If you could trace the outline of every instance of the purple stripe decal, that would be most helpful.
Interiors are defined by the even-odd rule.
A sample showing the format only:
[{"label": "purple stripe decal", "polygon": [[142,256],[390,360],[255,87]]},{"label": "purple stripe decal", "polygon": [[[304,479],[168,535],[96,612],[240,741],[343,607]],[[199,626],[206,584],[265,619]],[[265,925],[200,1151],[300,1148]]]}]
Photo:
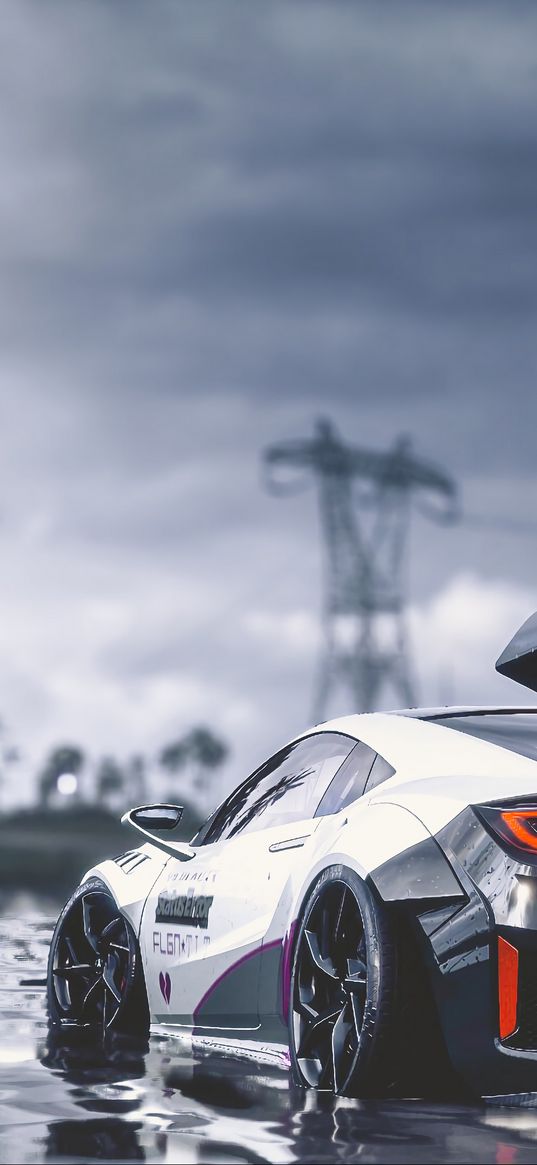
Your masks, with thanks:
[{"label": "purple stripe decal", "polygon": [[289,1013],[292,960],[292,956],[297,925],[298,920],[294,920],[291,924],[285,936],[280,939],[274,940],[267,944],[262,944],[244,955],[238,960],[223,971],[209,987],[195,1008],[193,1018],[195,1024],[202,1009],[212,994],[227,976],[233,973],[248,960],[278,946],[283,946],[283,954],[281,968],[281,998],[283,1018],[287,1022]]},{"label": "purple stripe decal", "polygon": [[243,964],[248,960],[274,947],[281,945],[283,939],[277,939],[267,944],[259,946],[244,955],[238,960],[223,971],[219,977],[211,984],[197,1005],[194,1011],[193,1018],[195,1024],[201,1010],[204,1006],[211,995],[226,977],[234,972]]},{"label": "purple stripe decal", "polygon": [[284,1020],[287,1022],[289,1013],[292,960],[292,955],[297,924],[297,919],[291,923],[288,931],[283,940],[282,979],[282,1011]]}]

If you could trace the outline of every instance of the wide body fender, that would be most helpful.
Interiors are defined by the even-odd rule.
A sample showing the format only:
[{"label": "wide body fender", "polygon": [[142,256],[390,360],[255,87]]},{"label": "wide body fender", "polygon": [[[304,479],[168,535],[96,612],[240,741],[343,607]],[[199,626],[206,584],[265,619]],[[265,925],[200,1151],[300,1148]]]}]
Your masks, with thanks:
[{"label": "wide body fender", "polygon": [[147,897],[167,863],[173,859],[157,847],[148,842],[139,847],[129,850],[115,858],[105,860],[87,871],[82,880],[83,882],[94,877],[99,878],[107,887],[117,903],[120,910],[131,924],[137,936],[139,935],[141,920]]},{"label": "wide body fender", "polygon": [[[318,877],[328,866],[341,864],[351,869],[375,888],[384,901],[404,901],[410,899],[433,899],[463,896],[463,892],[441,848],[421,820],[408,809],[394,802],[364,803],[334,817],[325,819],[332,827],[318,829],[313,849],[309,850],[307,871],[302,863],[291,873],[285,931],[299,915],[301,906]],[[271,937],[282,921],[275,916],[271,928]]]},{"label": "wide body fender", "polygon": [[323,871],[332,866],[345,866],[370,884],[384,901],[392,903],[414,901],[424,902],[425,907],[465,898],[464,892],[441,848],[420,820],[409,810],[394,803],[385,802],[372,804],[363,801],[337,815],[323,820],[305,849],[303,859],[291,873],[266,934],[260,984],[262,1007],[266,1015],[278,1016],[281,1022],[286,1023],[289,1001],[289,986],[294,945],[302,909],[313,887]]}]

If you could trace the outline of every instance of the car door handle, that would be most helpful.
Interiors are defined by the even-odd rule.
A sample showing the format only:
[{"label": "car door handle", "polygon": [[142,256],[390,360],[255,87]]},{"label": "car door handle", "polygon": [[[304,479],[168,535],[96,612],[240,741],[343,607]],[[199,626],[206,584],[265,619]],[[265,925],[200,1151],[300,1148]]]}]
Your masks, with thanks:
[{"label": "car door handle", "polygon": [[300,847],[304,845],[306,840],[312,835],[310,834],[287,839],[281,841],[272,843],[269,847],[269,852],[278,852]]}]

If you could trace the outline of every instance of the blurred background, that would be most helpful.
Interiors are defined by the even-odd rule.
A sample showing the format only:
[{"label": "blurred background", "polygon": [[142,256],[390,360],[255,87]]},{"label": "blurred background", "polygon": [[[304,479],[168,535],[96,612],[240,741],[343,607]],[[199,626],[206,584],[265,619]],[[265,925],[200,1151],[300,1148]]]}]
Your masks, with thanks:
[{"label": "blurred background", "polygon": [[64,894],[96,857],[129,847],[116,821],[127,805],[161,797],[186,804],[185,836],[221,797],[271,752],[315,719],[373,707],[531,701],[494,673],[494,661],[517,626],[537,607],[536,430],[537,199],[535,5],[412,5],[190,3],[128,4],[19,2],[0,10],[0,719],[0,884],[5,889]]}]

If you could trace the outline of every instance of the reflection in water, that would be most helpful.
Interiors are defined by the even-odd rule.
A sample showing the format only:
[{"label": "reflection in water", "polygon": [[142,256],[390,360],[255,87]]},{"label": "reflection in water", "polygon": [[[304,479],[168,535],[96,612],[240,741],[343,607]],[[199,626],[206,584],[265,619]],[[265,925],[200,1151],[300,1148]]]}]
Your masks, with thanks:
[{"label": "reflection in water", "polygon": [[0,1161],[247,1162],[393,1163],[402,1162],[534,1162],[537,1158],[537,1115],[534,1111],[411,1101],[359,1102],[293,1089],[284,1074],[235,1060],[193,1055],[183,1043],[166,1037],[153,1037],[149,1044],[116,1036],[103,1049],[87,1038],[58,1036],[47,1031],[43,989],[19,987],[21,979],[43,977],[51,926],[33,918],[0,920],[0,1008]]},{"label": "reflection in water", "polygon": [[140,1126],[130,1125],[117,1118],[90,1119],[82,1124],[76,1121],[58,1121],[51,1125],[45,1147],[44,1160],[55,1160],[94,1159],[104,1161],[146,1161],[145,1153],[138,1140],[137,1130]]},{"label": "reflection in water", "polygon": [[145,1056],[150,1049],[147,1041],[117,1033],[109,1033],[105,1046],[95,1040],[90,1033],[71,1030],[61,1030],[49,1028],[44,1046],[40,1050],[40,1061],[44,1066],[62,1074],[67,1083],[79,1086],[88,1086],[128,1079],[135,1079],[145,1076]]}]

